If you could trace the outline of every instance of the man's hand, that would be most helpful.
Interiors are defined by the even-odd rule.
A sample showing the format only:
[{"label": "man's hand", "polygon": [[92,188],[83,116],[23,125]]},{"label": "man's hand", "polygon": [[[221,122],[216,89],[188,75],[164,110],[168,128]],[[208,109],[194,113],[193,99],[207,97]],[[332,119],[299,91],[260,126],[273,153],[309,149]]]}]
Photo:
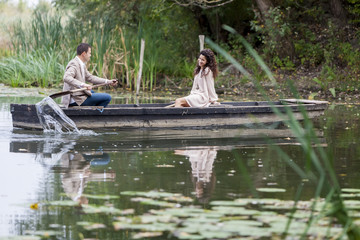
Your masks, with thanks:
[{"label": "man's hand", "polygon": [[110,85],[114,87],[117,86],[118,82],[117,79],[111,79],[113,80],[109,80],[111,81]]},{"label": "man's hand", "polygon": [[92,85],[87,84],[83,84],[82,87],[87,89],[88,90],[92,90]]}]

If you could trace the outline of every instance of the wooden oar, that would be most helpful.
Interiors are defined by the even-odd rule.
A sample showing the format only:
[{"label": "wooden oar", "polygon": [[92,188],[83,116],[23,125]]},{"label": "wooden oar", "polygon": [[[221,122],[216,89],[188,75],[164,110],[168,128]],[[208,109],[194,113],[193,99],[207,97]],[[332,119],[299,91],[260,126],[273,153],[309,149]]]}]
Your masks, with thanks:
[{"label": "wooden oar", "polygon": [[[59,97],[69,94],[77,92],[82,92],[80,91],[89,90],[86,88],[81,88],[79,89],[71,90],[55,93],[50,95],[49,97],[53,99]],[[96,88],[107,85],[112,84],[110,83],[101,83],[103,84],[93,85],[92,88]]]}]

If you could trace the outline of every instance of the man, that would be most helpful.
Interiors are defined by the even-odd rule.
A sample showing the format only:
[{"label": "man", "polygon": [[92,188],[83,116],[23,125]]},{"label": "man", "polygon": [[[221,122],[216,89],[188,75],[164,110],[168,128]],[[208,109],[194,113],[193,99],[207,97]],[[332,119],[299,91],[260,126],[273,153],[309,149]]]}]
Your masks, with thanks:
[{"label": "man", "polygon": [[111,95],[104,93],[95,93],[92,90],[92,85],[86,84],[85,80],[94,84],[100,84],[105,83],[114,86],[117,84],[117,79],[109,80],[91,75],[86,68],[86,63],[90,60],[91,54],[91,46],[86,43],[81,43],[77,48],[77,56],[69,62],[65,70],[65,73],[63,79],[64,83],[63,90],[64,91],[72,90],[82,88],[86,88],[87,90],[66,95],[62,97],[62,104],[67,108],[70,106],[101,106],[106,107],[111,100]]}]

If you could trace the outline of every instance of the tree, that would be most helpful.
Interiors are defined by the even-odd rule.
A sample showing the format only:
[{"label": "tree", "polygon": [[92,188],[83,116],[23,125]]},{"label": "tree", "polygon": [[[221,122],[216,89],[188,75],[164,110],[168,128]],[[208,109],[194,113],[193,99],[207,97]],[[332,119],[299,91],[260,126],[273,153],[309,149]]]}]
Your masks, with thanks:
[{"label": "tree", "polygon": [[[270,57],[277,56],[281,58],[290,57],[288,58],[293,59],[295,54],[295,49],[290,34],[290,28],[286,18],[283,13],[280,6],[274,7],[272,0],[254,0],[258,9],[261,13],[256,15],[264,25],[264,29],[262,32],[266,34],[266,36],[262,36],[267,44],[266,48],[273,50]],[[258,12],[256,9],[253,11]]]},{"label": "tree", "polygon": [[263,21],[264,19],[268,14],[268,12],[272,7],[273,9],[273,2],[272,4],[271,0],[255,0],[257,6],[260,11],[260,12],[262,16]]},{"label": "tree", "polygon": [[338,20],[340,24],[342,24],[346,23],[346,13],[340,0],[330,0],[330,5],[331,11],[334,17]]},{"label": "tree", "polygon": [[234,1],[235,0],[172,0],[176,3],[181,6],[187,7],[192,6],[197,6],[203,9],[207,9],[210,8],[223,6]]}]

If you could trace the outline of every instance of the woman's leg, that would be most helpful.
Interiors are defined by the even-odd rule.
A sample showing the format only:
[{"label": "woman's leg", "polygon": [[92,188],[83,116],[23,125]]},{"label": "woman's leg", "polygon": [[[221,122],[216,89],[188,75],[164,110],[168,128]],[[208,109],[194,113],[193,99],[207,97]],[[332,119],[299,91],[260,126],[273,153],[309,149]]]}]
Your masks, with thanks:
[{"label": "woman's leg", "polygon": [[190,107],[190,106],[185,99],[186,98],[179,98],[175,100],[175,107]]},{"label": "woman's leg", "polygon": [[87,98],[81,105],[82,106],[101,106],[105,107],[109,104],[111,100],[111,96],[109,94],[105,93],[92,93],[92,95]]}]

